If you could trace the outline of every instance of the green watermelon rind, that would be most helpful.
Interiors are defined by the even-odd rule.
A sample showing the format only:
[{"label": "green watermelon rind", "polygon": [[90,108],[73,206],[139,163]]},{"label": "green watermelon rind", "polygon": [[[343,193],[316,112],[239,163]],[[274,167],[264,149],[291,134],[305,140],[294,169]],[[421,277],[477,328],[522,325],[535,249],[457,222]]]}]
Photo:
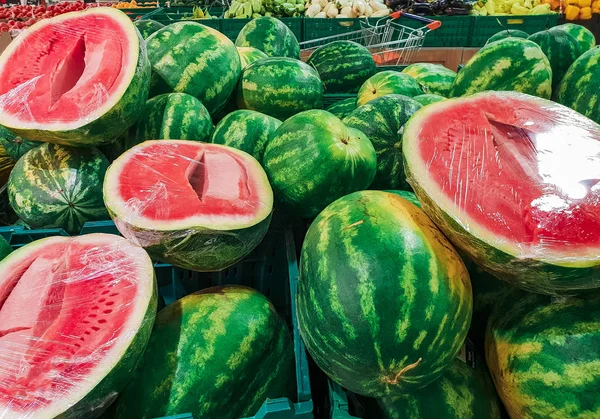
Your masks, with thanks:
[{"label": "green watermelon rind", "polygon": [[345,117],[357,108],[356,97],[350,97],[352,98],[347,98],[336,102],[327,107],[325,110],[333,114],[342,120]]},{"label": "green watermelon rind", "polygon": [[235,41],[235,47],[251,47],[256,48],[264,52],[268,57],[286,57],[300,59],[300,47],[297,39],[291,29],[278,19],[272,17],[262,16],[251,20],[241,29]]},{"label": "green watermelon rind", "polygon": [[417,80],[405,73],[392,70],[378,72],[363,83],[358,92],[357,97],[357,105],[361,106],[378,97],[390,94],[398,94],[410,97],[421,95],[425,93],[422,87]]},{"label": "green watermelon rind", "polygon": [[578,42],[582,53],[586,52],[596,46],[596,40],[593,32],[581,25],[570,23],[566,23],[561,25],[556,26],[552,29],[564,31],[572,35]]},{"label": "green watermelon rind", "polygon": [[1,235],[0,238],[0,262],[12,252],[12,248],[8,242]]},{"label": "green watermelon rind", "polygon": [[141,19],[134,21],[134,24],[139,31],[142,36],[142,38],[146,39],[155,32],[161,29],[165,26],[159,22],[149,19]]},{"label": "green watermelon rind", "polygon": [[417,80],[424,89],[426,93],[448,97],[451,91],[452,85],[457,76],[457,73],[439,64],[423,63],[415,63],[406,67],[402,72],[409,75]]},{"label": "green watermelon rind", "polygon": [[525,39],[529,37],[529,35],[527,32],[516,29],[504,29],[489,37],[486,43],[486,45],[493,42],[511,37],[515,37]]}]

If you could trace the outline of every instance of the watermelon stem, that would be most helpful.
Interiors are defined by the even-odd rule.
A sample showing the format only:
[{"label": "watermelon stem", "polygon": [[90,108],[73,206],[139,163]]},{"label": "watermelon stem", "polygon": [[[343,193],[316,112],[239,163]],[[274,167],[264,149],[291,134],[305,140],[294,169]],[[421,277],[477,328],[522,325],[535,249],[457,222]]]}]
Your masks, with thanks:
[{"label": "watermelon stem", "polygon": [[391,381],[388,377],[386,380],[386,382],[392,385],[396,385],[399,381],[403,374],[415,368],[422,362],[422,358],[420,358],[415,362],[406,366],[399,371]]},{"label": "watermelon stem", "polygon": [[355,226],[360,225],[365,222],[363,221],[365,220],[361,220],[344,227],[344,230],[347,230]]}]

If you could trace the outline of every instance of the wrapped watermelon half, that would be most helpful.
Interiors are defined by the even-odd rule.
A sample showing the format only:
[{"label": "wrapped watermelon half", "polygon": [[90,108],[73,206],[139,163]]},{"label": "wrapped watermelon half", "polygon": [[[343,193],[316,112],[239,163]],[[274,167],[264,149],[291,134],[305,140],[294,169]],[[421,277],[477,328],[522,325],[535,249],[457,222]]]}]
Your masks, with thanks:
[{"label": "wrapped watermelon half", "polygon": [[0,418],[96,418],[111,404],[125,387],[137,366],[149,340],[157,310],[157,293],[152,262],[145,251],[117,235],[91,234],[73,238],[58,236],[36,241],[13,252],[0,262]]},{"label": "wrapped watermelon half", "polygon": [[145,142],[130,149],[113,162],[106,174],[104,185],[104,199],[106,206],[118,229],[127,238],[145,248],[153,258],[187,269],[198,271],[218,271],[234,264],[252,251],[261,241],[269,227],[273,205],[273,193],[265,172],[257,161],[247,153],[227,146],[180,140],[160,140]]},{"label": "wrapped watermelon half", "polygon": [[148,97],[150,78],[150,66],[144,42],[139,32],[126,14],[113,8],[102,7],[79,12],[68,13],[49,19],[44,19],[32,26],[12,42],[0,57],[0,124],[21,136],[33,140],[76,146],[94,146],[112,142],[138,119]]},{"label": "wrapped watermelon half", "polygon": [[515,92],[484,92],[470,97],[431,104],[418,111],[404,128],[403,152],[407,177],[427,213],[454,244],[487,271],[523,289],[543,294],[574,293],[600,287],[600,125],[566,107],[547,100]]}]

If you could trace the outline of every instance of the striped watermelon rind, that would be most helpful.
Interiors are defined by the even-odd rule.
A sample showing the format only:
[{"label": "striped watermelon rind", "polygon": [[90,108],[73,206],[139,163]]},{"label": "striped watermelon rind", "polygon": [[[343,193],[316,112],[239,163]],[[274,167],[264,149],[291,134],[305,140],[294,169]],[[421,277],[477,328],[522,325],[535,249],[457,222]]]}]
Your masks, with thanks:
[{"label": "striped watermelon rind", "polygon": [[23,138],[13,133],[0,125],[0,145],[2,145],[7,155],[11,157],[15,162],[21,157],[28,151],[41,145],[41,142],[33,141]]},{"label": "striped watermelon rind", "polygon": [[161,29],[165,26],[159,22],[149,19],[134,20],[134,24],[137,28],[144,39],[146,39],[155,32]]},{"label": "striped watermelon rind", "polygon": [[12,252],[12,248],[8,242],[3,238],[5,237],[0,236],[0,261],[1,261]]},{"label": "striped watermelon rind", "polygon": [[486,90],[505,91],[515,91],[549,99],[552,93],[552,70],[548,59],[538,45],[531,41],[519,38],[507,38],[488,44],[478,51],[465,65],[458,74],[452,88],[450,97],[469,96]]},{"label": "striped watermelon rind", "polygon": [[434,94],[446,97],[449,95],[454,81],[456,79],[457,73],[439,64],[425,63],[415,63],[406,67],[402,72],[416,79],[424,89],[426,93]]},{"label": "striped watermelon rind", "polygon": [[264,52],[268,57],[286,57],[300,59],[300,47],[297,39],[293,32],[280,20],[272,17],[263,16],[250,20],[242,29],[236,38],[235,45],[238,47],[251,47],[256,48]]},{"label": "striped watermelon rind", "polygon": [[596,40],[594,34],[588,29],[581,25],[570,23],[566,23],[561,25],[556,26],[552,29],[564,31],[572,35],[578,42],[582,53],[586,52],[596,46]]},{"label": "striped watermelon rind", "polygon": [[250,64],[254,62],[264,58],[268,58],[268,56],[262,51],[256,48],[250,47],[236,47],[239,54],[241,62],[241,66],[242,70]]},{"label": "striped watermelon rind", "polygon": [[414,100],[418,102],[422,105],[424,106],[445,100],[446,98],[442,96],[434,94],[424,94],[417,96],[413,97],[413,101]]},{"label": "striped watermelon rind", "polygon": [[368,79],[375,74],[376,66],[370,51],[365,47],[353,41],[334,41],[318,48],[311,54],[306,64],[308,64],[316,69],[323,83],[325,92],[330,93],[348,93],[357,92],[361,85]]},{"label": "striped watermelon rind", "polygon": [[471,286],[466,268],[454,249],[426,215],[416,206],[395,194],[378,191],[361,191],[342,197],[323,210],[310,226],[302,247],[297,305],[300,332],[311,355],[317,364],[331,379],[353,392],[370,397],[381,397],[412,392],[436,380],[453,360],[463,343],[471,320],[472,306]]},{"label": "striped watermelon rind", "polygon": [[348,98],[336,102],[331,105],[325,109],[327,111],[342,119],[353,111],[357,108],[356,97]]},{"label": "striped watermelon rind", "polygon": [[377,73],[368,79],[360,88],[358,92],[357,105],[361,106],[378,97],[390,94],[398,94],[413,97],[425,93],[420,84],[412,77],[407,74],[391,70],[385,70]]},{"label": "striped watermelon rind", "polygon": [[529,37],[529,33],[516,29],[504,29],[491,36],[486,42],[486,45],[499,40],[508,38],[513,37],[525,39]]}]

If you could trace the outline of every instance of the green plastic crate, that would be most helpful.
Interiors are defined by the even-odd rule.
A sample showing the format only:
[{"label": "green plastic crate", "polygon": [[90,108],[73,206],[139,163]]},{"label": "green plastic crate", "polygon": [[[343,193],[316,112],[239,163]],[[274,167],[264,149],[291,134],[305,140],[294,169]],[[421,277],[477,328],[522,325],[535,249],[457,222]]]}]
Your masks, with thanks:
[{"label": "green plastic crate", "polygon": [[[438,29],[428,32],[425,36],[423,47],[463,47],[468,45],[471,38],[475,19],[473,16],[429,16],[430,19],[441,21],[441,25]],[[412,28],[421,28],[424,24],[414,20],[406,18],[399,18],[396,22],[404,26]]]},{"label": "green plastic crate", "polygon": [[325,18],[304,18],[304,37],[303,41],[311,41],[332,36],[343,34],[354,31],[357,31],[361,29],[360,20],[359,18],[347,18],[349,19],[341,18],[337,19]]},{"label": "green plastic crate", "polygon": [[[234,42],[242,28],[252,19],[232,18],[225,19],[222,19],[221,26],[221,32]],[[300,43],[303,39],[303,23],[304,19],[301,17],[283,17],[278,19],[288,26],[294,34]]]},{"label": "green plastic crate", "polygon": [[474,17],[473,30],[469,47],[480,47],[484,45],[491,36],[504,29],[516,29],[524,31],[531,34],[556,26],[558,23],[558,14],[549,14],[545,15],[525,16],[488,16],[484,17],[482,16]]},{"label": "green plastic crate", "polygon": [[[293,333],[296,368],[297,393],[295,402],[287,398],[267,399],[254,417],[249,419],[313,419],[313,405],[310,385],[308,361],[305,348],[299,333],[295,312],[295,299],[290,297],[296,295],[298,275],[298,266],[293,232],[287,220],[275,214],[269,230],[265,238],[257,248],[241,262],[221,272],[201,273],[180,269],[167,264],[155,263],[161,305],[169,304],[190,293],[216,285],[237,284],[249,286],[259,290],[271,300],[278,311],[287,321]],[[0,233],[15,249],[42,238],[54,236],[69,236],[63,229],[28,230],[18,226],[0,228]],[[80,234],[99,233],[119,234],[112,221],[86,223]],[[182,414],[169,417],[169,419],[193,419],[192,415],[182,412]]]}]

